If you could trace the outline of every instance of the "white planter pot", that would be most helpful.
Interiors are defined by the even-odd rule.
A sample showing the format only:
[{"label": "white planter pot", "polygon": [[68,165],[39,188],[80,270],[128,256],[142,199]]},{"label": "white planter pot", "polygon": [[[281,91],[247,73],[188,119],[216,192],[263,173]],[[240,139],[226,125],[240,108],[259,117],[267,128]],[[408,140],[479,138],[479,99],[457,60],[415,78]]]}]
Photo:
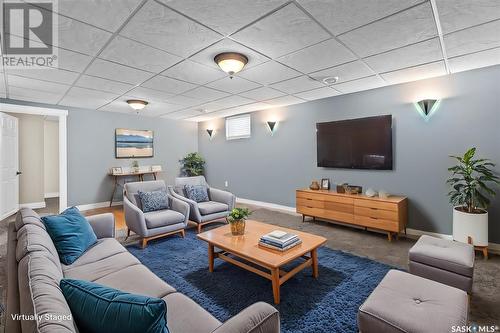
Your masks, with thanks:
[{"label": "white planter pot", "polygon": [[468,243],[468,237],[472,237],[472,243],[476,246],[488,246],[488,212],[486,211],[480,214],[474,214],[461,211],[456,209],[456,206],[453,211],[453,240]]}]

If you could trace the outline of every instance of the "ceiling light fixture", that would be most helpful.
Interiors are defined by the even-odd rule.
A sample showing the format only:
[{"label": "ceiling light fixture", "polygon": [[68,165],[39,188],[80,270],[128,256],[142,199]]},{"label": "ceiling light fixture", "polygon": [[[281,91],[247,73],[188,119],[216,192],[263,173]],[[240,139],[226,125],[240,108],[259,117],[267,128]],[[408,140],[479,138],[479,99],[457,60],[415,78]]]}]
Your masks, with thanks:
[{"label": "ceiling light fixture", "polygon": [[227,52],[225,53],[221,53],[215,56],[214,59],[215,62],[222,70],[230,75],[230,78],[232,78],[234,74],[242,70],[244,66],[248,63],[248,58],[244,55],[239,53],[231,52]]},{"label": "ceiling light fixture", "polygon": [[143,100],[127,100],[126,102],[128,103],[131,108],[137,111],[144,109],[148,104],[148,102]]},{"label": "ceiling light fixture", "polygon": [[338,82],[339,78],[338,76],[334,76],[332,77],[326,77],[322,79],[323,83],[327,85],[332,85]]}]

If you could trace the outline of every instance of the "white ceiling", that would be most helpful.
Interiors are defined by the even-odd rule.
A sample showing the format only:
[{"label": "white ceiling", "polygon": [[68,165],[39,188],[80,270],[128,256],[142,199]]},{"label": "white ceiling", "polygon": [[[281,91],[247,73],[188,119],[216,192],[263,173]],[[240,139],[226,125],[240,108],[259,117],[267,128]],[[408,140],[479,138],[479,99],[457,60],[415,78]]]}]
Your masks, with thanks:
[{"label": "white ceiling", "polygon": [[[0,95],[14,99],[95,109],[105,112],[133,113],[125,101],[131,98],[145,99],[150,103],[141,115],[199,121],[240,113],[300,103],[307,101],[500,64],[500,0],[494,0],[240,0],[59,0],[59,69],[18,70],[1,69]],[[213,60],[216,54],[229,51],[244,53],[250,60],[244,70],[231,79],[217,67]],[[337,84],[327,86],[321,80],[330,76],[339,76]]]}]

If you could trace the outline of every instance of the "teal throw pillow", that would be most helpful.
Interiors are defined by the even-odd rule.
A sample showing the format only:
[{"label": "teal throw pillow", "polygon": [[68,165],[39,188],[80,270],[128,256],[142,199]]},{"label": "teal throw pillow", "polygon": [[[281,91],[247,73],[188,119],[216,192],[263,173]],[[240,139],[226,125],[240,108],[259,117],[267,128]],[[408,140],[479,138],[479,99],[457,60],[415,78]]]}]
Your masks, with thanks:
[{"label": "teal throw pillow", "polygon": [[168,309],[165,301],[159,298],[132,294],[128,293],[95,283],[82,280],[62,279],[60,282],[60,287],[65,298],[70,308],[71,312],[80,332],[95,333],[168,333],[166,314]]},{"label": "teal throw pillow", "polygon": [[97,242],[97,238],[92,228],[87,220],[76,207],[70,207],[59,215],[46,216],[41,218],[45,226],[48,233],[52,240],[59,255],[60,261],[66,265],[70,265],[83,254],[86,250]]}]

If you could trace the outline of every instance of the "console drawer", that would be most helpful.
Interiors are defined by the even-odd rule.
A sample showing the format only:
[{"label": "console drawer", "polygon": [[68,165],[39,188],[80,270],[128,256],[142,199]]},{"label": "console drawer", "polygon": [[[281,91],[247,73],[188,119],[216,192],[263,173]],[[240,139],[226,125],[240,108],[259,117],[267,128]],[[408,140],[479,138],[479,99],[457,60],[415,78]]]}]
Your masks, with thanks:
[{"label": "console drawer", "polygon": [[363,207],[355,206],[354,209],[354,214],[356,215],[376,218],[383,219],[391,220],[392,221],[398,221],[399,217],[398,218],[398,213],[397,211],[389,210],[385,210],[377,208],[367,207]]},{"label": "console drawer", "polygon": [[313,208],[325,208],[325,203],[324,201],[314,200],[309,198],[305,198],[297,197],[296,200],[296,206],[303,206]]},{"label": "console drawer", "polygon": [[321,192],[315,193],[303,191],[297,191],[296,193],[296,197],[299,198],[309,199],[328,202],[334,202],[346,204],[351,204],[352,206],[354,199],[350,197],[346,197],[338,195],[332,195],[327,193],[323,193]]},{"label": "console drawer", "polygon": [[302,206],[297,205],[296,209],[298,213],[308,216],[317,217],[335,221],[351,223],[353,222],[354,217],[352,213],[341,212],[337,211],[332,211],[319,208],[315,208]]},{"label": "console drawer", "polygon": [[397,203],[386,202],[377,200],[356,199],[354,201],[354,205],[359,207],[363,207],[374,208],[385,210],[396,211],[398,210],[398,206]]},{"label": "console drawer", "polygon": [[399,232],[399,225],[397,221],[394,221],[383,219],[371,217],[355,215],[354,220],[355,224],[356,224],[370,228],[373,228],[382,230],[395,232]]}]

